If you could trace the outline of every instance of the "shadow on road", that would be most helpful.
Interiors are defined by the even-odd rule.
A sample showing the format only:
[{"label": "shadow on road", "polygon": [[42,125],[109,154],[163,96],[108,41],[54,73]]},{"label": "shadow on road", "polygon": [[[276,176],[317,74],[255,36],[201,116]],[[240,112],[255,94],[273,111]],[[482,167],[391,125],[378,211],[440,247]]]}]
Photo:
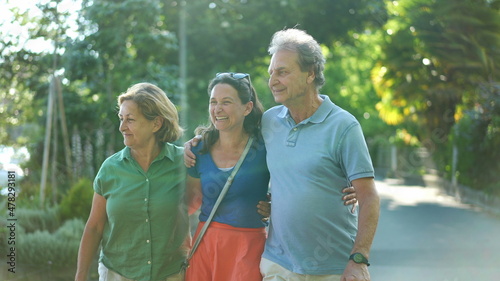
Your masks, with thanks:
[{"label": "shadow on road", "polygon": [[477,208],[458,202],[452,197],[442,193],[439,188],[421,186],[417,185],[406,185],[387,179],[383,181],[377,180],[377,188],[381,197],[381,215],[377,232],[371,253],[371,265],[370,270],[373,281],[390,281],[395,280],[414,281],[441,281],[500,280],[500,242],[498,238],[500,233],[500,220],[482,212]]}]

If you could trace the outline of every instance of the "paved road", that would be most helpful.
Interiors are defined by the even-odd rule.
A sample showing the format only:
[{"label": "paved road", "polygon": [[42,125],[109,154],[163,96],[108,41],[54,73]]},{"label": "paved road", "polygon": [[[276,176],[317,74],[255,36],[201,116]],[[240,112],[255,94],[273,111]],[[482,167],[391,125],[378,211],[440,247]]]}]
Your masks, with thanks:
[{"label": "paved road", "polygon": [[386,180],[376,182],[381,198],[381,215],[377,232],[372,248],[370,272],[373,281],[500,281],[500,218],[488,215],[475,208],[459,203],[451,197],[443,194],[435,187],[407,186]]}]

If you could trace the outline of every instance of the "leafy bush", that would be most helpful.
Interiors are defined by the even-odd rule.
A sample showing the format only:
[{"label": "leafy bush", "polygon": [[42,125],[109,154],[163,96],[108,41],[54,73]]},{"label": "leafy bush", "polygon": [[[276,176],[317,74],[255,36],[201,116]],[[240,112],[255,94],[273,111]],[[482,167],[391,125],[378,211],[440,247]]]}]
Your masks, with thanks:
[{"label": "leafy bush", "polygon": [[[40,182],[33,182],[29,177],[25,177],[16,184],[18,197],[16,199],[16,205],[21,206],[28,208],[36,208],[41,205],[40,198]],[[46,194],[50,194],[49,191],[50,187],[48,185]]]},{"label": "leafy bush", "polygon": [[91,207],[93,194],[92,183],[91,179],[83,178],[71,187],[66,196],[65,195],[60,204],[60,213],[62,221],[74,218],[79,218],[86,221],[89,215]]},{"label": "leafy bush", "polygon": [[[455,141],[458,147],[458,160],[459,182],[474,189],[479,189],[491,195],[500,196],[500,172],[500,160],[500,149],[500,115],[495,115],[480,114],[478,111],[468,111],[457,125],[455,136]],[[500,101],[496,105],[496,113],[500,114]],[[490,104],[495,104],[492,100]],[[497,99],[500,100],[500,94]]]},{"label": "leafy bush", "polygon": [[22,241],[17,246],[17,254],[19,263],[39,267],[45,267],[49,265],[55,268],[67,268],[76,264],[80,240],[84,229],[84,222],[79,219],[73,219],[65,222],[56,232],[52,233],[45,230],[41,231],[36,231],[32,233],[23,233],[19,234],[19,241]]},{"label": "leafy bush", "polygon": [[16,214],[19,224],[23,227],[25,231],[29,233],[37,231],[44,231],[53,232],[60,226],[59,215],[59,209],[56,205],[55,207],[46,208],[42,209],[31,209],[19,208],[16,210]]},{"label": "leafy bush", "polygon": [[[9,245],[8,242],[11,235],[11,231],[8,227],[8,226],[10,222],[5,219],[1,219],[3,220],[0,220],[0,241],[2,241],[0,244],[0,253],[2,253],[2,258],[4,258],[3,253],[8,253],[8,249],[12,246],[15,246],[13,245]],[[17,240],[18,235],[21,235],[25,233],[25,232],[22,226],[18,224],[16,224],[16,228],[13,234],[15,234],[16,242],[17,244],[20,240]]]}]

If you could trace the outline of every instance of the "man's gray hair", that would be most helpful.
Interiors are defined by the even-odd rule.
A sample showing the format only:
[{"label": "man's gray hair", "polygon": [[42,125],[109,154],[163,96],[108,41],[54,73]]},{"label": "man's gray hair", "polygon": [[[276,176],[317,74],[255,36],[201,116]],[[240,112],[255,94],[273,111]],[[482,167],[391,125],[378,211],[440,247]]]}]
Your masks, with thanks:
[{"label": "man's gray hair", "polygon": [[325,59],[322,53],[321,47],[313,37],[302,30],[294,28],[291,28],[279,31],[274,34],[268,49],[269,54],[272,55],[281,50],[285,50],[297,52],[299,59],[298,63],[302,71],[306,72],[307,71],[313,70],[316,76],[314,81],[317,89],[319,90],[325,83],[324,71]]}]

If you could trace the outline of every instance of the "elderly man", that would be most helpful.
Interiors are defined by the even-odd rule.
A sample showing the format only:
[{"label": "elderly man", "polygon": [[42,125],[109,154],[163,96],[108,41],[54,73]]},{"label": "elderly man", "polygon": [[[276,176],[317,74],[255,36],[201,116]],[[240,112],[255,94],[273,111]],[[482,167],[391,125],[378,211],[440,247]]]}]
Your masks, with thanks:
[{"label": "elderly man", "polygon": [[[374,171],[362,131],[358,122],[352,115],[331,102],[328,96],[321,95],[319,91],[325,80],[323,72],[325,60],[322,54],[320,45],[309,34],[294,28],[275,32],[268,51],[272,56],[269,68],[269,86],[276,102],[282,104],[266,111],[262,120],[262,132],[267,150],[267,161],[271,176],[271,186],[273,197],[269,234],[261,263],[261,271],[265,280],[371,280],[367,267],[370,249],[375,233],[379,215],[379,199],[374,182]],[[359,214],[352,214],[347,207],[336,203],[342,196],[342,188],[346,183],[354,186],[359,204]]]}]

